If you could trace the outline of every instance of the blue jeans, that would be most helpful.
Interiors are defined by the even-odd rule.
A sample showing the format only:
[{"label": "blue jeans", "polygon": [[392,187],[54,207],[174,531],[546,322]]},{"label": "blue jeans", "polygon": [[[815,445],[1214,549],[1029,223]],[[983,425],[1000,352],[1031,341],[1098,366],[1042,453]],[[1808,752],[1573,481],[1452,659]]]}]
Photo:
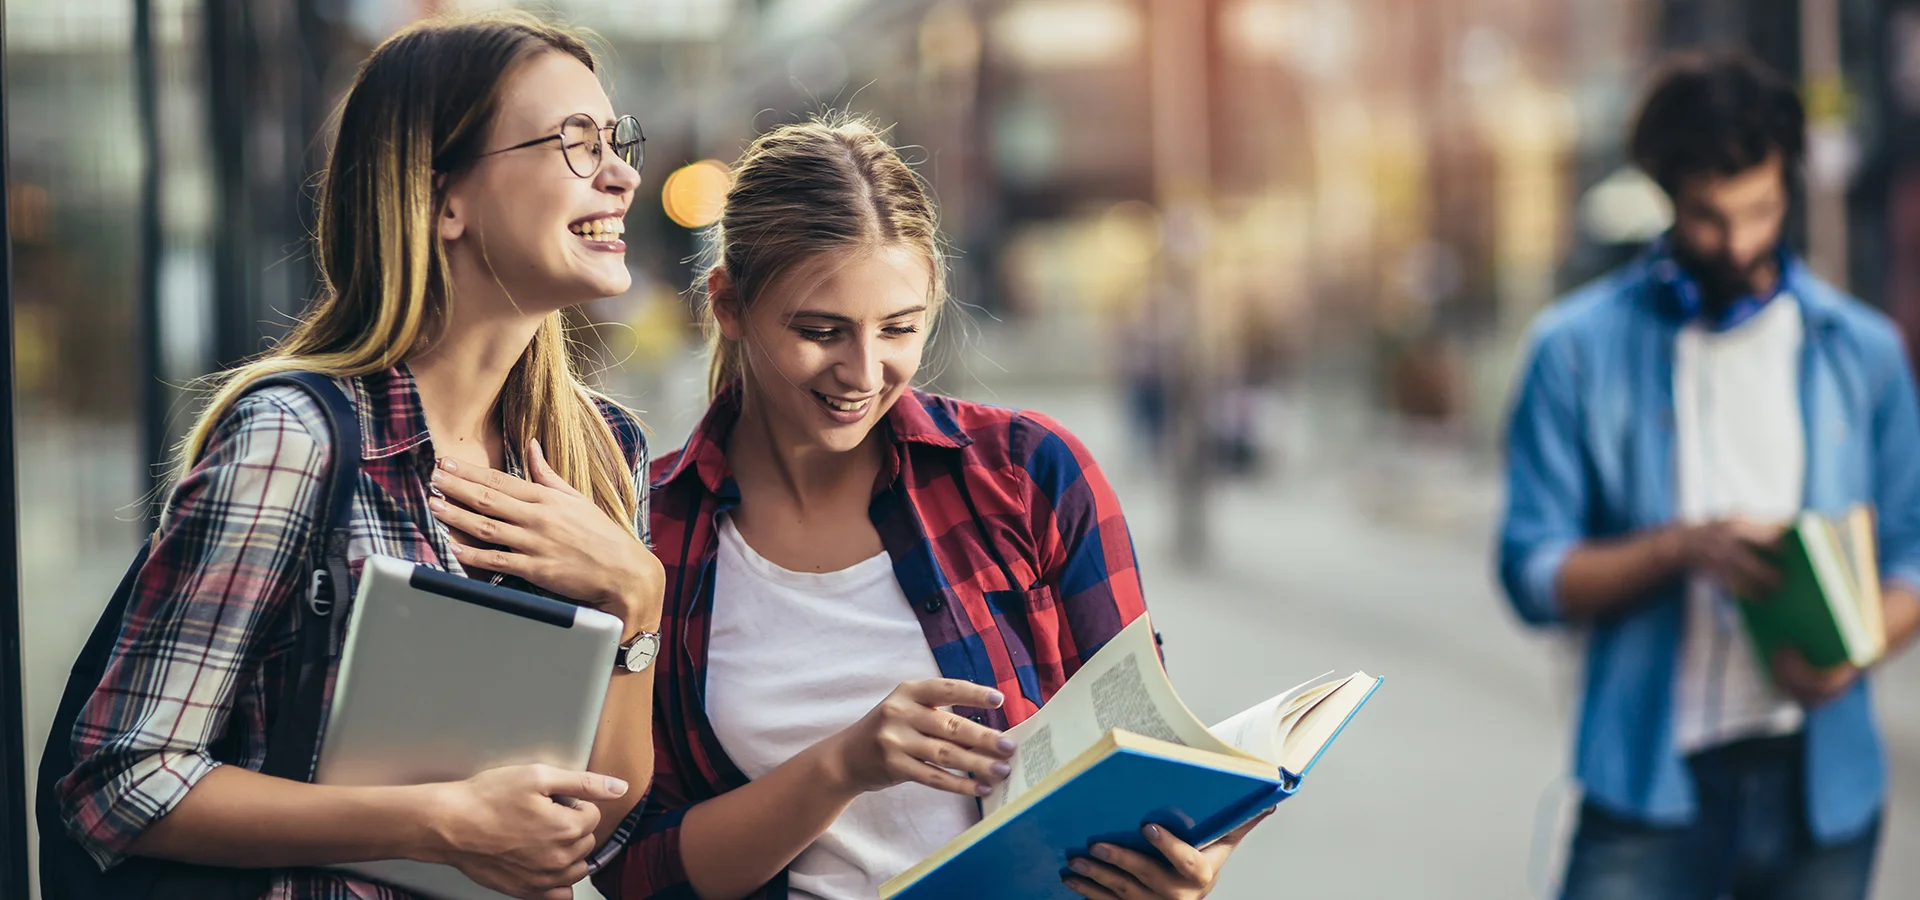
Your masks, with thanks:
[{"label": "blue jeans", "polygon": [[1806,821],[1803,741],[1797,736],[1746,740],[1705,751],[1688,759],[1698,798],[1696,821],[1684,827],[1655,826],[1619,817],[1590,803],[1583,805],[1561,900],[1848,900],[1865,900],[1869,892],[1880,826],[1878,818],[1863,834],[1823,847],[1813,844]]}]

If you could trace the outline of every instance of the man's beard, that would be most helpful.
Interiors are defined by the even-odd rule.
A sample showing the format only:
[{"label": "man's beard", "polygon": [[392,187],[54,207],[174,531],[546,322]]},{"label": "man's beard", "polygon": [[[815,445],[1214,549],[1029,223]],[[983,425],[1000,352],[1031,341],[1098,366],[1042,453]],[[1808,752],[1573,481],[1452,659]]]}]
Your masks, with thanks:
[{"label": "man's beard", "polygon": [[1741,266],[1724,256],[1704,257],[1693,255],[1683,247],[1675,247],[1675,259],[1700,288],[1703,301],[1709,309],[1722,309],[1734,302],[1755,293],[1760,289],[1763,276],[1772,262],[1772,255],[1763,253]]}]

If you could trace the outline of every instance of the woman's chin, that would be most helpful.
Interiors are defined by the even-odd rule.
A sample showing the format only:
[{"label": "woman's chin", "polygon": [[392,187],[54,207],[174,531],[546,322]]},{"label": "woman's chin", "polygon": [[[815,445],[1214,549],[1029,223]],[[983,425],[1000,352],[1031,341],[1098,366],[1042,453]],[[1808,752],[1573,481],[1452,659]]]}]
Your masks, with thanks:
[{"label": "woman's chin", "polygon": [[823,449],[836,453],[851,452],[860,448],[871,432],[871,428],[845,427],[830,429],[816,435],[816,441]]},{"label": "woman's chin", "polygon": [[625,262],[624,255],[599,252],[590,253],[577,251],[556,260],[551,270],[557,290],[570,296],[597,299],[626,293],[632,286],[633,277]]},{"label": "woman's chin", "polygon": [[867,421],[845,424],[829,421],[822,421],[822,417],[810,415],[809,420],[802,427],[804,434],[802,440],[821,451],[832,453],[845,453],[858,449],[867,439],[873,429],[873,424]]},{"label": "woman's chin", "polygon": [[632,275],[622,264],[617,270],[609,272],[595,272],[590,280],[595,299],[616,296],[627,293],[632,286]]},{"label": "woman's chin", "polygon": [[575,271],[558,278],[546,294],[559,301],[558,307],[563,309],[627,293],[632,285],[631,274],[623,267],[617,272],[593,271]]}]

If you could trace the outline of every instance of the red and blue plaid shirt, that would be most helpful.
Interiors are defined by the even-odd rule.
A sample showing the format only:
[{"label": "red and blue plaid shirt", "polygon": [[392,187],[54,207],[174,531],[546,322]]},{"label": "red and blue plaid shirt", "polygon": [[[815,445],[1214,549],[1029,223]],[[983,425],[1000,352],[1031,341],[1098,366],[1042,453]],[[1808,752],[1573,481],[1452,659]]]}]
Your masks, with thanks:
[{"label": "red and blue plaid shirt", "polygon": [[[1134,550],[1115,494],[1082,444],[1052,420],[1037,414],[975,404],[915,391],[903,394],[885,417],[886,455],[868,511],[943,675],[998,688],[1007,698],[1002,710],[955,709],[998,730],[1030,717],[1095,651],[1145,610]],[[688,808],[749,782],[721,747],[704,706],[717,539],[716,518],[741,500],[724,451],[739,411],[734,394],[718,399],[684,448],[654,464],[652,527],[667,584],[655,697],[656,773],[626,853],[596,874],[596,885],[616,900],[694,896],[682,863],[678,826]],[[784,872],[755,896],[785,897]]]},{"label": "red and blue plaid shirt", "polygon": [[[293,674],[296,618],[287,613],[309,556],[306,546],[326,525],[314,520],[332,448],[324,410],[297,387],[269,387],[247,394],[223,415],[195,468],[178,484],[129,603],[112,661],[76,723],[72,739],[76,768],[56,785],[69,829],[104,868],[121,860],[143,830],[173,809],[200,779],[220,765],[263,766],[267,734],[280,712],[272,707]],[[353,493],[348,560],[356,582],[366,556],[376,553],[465,573],[450,551],[450,534],[427,507],[435,457],[414,380],[404,366],[339,382],[359,413],[361,470]],[[411,894],[318,868],[277,872],[267,897],[276,900],[402,900]],[[633,470],[642,503],[634,525],[645,539],[647,449],[639,422],[623,409],[601,399],[600,408]],[[596,866],[618,852],[634,818],[589,861]],[[349,614],[350,587],[338,614]]]}]

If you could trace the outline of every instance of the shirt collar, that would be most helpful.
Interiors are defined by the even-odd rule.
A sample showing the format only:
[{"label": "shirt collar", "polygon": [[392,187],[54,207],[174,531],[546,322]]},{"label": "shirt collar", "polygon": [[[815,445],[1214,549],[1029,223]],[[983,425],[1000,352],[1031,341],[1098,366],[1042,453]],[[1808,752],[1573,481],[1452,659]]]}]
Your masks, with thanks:
[{"label": "shirt collar", "polygon": [[[403,362],[394,367],[348,380],[353,384],[361,422],[363,460],[387,459],[425,446],[431,448],[431,439],[416,382]],[[525,477],[525,463],[518,441],[509,436],[503,448],[506,471],[516,477]]]},{"label": "shirt collar", "polygon": [[[696,475],[709,493],[720,495],[728,494],[732,473],[724,452],[740,413],[739,391],[729,388],[715,398],[670,471],[654,485],[658,489],[690,473]],[[915,444],[946,449],[961,449],[973,442],[931,397],[918,390],[910,389],[901,394],[881,423],[896,453],[902,444]]]},{"label": "shirt collar", "polygon": [[961,449],[971,444],[972,440],[950,417],[943,406],[933,401],[933,397],[917,390],[908,390],[902,394],[889,412],[886,420],[892,440],[896,443],[912,443],[947,449]]},{"label": "shirt collar", "polygon": [[1649,251],[1648,270],[1658,289],[1658,297],[1663,310],[1683,322],[1701,321],[1711,331],[1727,331],[1749,320],[1782,293],[1793,292],[1792,283],[1800,279],[1802,262],[1783,243],[1775,252],[1779,270],[1773,290],[1765,294],[1751,294],[1736,299],[1716,316],[1709,318],[1705,310],[1705,300],[1698,282],[1684,268],[1673,253],[1671,232],[1656,239]]},{"label": "shirt collar", "polygon": [[388,458],[410,450],[429,440],[429,432],[415,381],[403,362],[391,368],[351,379],[360,413],[364,460]]}]

